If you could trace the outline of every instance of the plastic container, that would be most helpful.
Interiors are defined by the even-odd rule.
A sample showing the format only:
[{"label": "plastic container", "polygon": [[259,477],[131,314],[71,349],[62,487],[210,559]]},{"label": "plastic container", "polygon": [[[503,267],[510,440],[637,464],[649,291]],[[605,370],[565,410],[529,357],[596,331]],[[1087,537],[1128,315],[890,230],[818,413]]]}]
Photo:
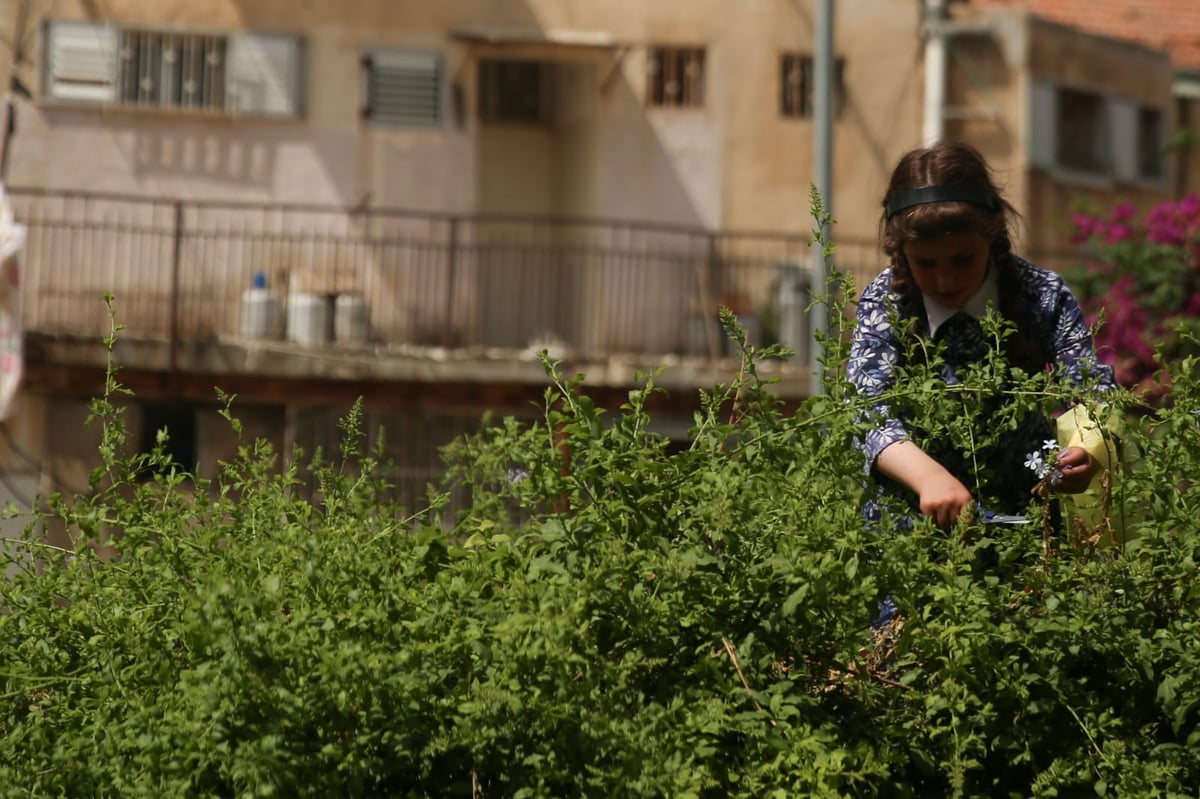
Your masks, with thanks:
[{"label": "plastic container", "polygon": [[241,300],[241,307],[239,331],[242,337],[254,339],[278,339],[282,337],[283,329],[283,318],[279,300],[267,289],[265,275],[261,272],[256,272],[253,277],[252,287],[243,292]]},{"label": "plastic container", "polygon": [[369,331],[369,317],[367,303],[360,295],[352,293],[337,294],[334,310],[334,340],[339,345],[361,345],[367,343]]},{"label": "plastic container", "polygon": [[330,305],[329,298],[325,295],[306,293],[294,293],[289,296],[287,311],[287,341],[307,346],[321,346],[329,343],[331,323]]}]

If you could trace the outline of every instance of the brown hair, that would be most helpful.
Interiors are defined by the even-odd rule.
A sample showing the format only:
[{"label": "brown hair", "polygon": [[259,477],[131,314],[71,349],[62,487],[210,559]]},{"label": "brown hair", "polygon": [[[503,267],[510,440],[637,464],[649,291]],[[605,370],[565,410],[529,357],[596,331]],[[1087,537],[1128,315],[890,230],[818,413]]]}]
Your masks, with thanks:
[{"label": "brown hair", "polygon": [[[972,146],[963,142],[941,141],[928,147],[911,150],[902,157],[893,171],[882,205],[885,209],[880,226],[880,246],[893,265],[893,288],[902,299],[902,310],[908,314],[921,306],[902,247],[905,242],[953,233],[974,232],[990,239],[989,257],[992,265],[1004,273],[1010,264],[1012,251],[1012,220],[1019,215],[1001,193],[983,156]],[[901,209],[889,216],[886,210],[889,202],[902,193],[929,186],[953,186],[965,188],[989,199],[988,205],[958,201],[927,202]]]},{"label": "brown hair", "polygon": [[[970,145],[960,142],[942,141],[929,147],[912,150],[903,156],[894,170],[882,203],[884,210],[880,230],[880,245],[893,267],[892,289],[898,296],[898,310],[904,318],[924,318],[924,306],[903,252],[904,242],[954,233],[977,233],[990,239],[989,254],[990,265],[996,269],[1002,309],[1011,302],[1016,302],[1017,276],[1012,253],[1012,222],[1020,216],[997,187],[990,168],[981,154]],[[1032,373],[1039,370],[1052,360],[1054,354],[1025,331],[1018,329],[1004,341],[1004,349],[1010,363]],[[944,200],[907,205],[915,197],[909,192],[931,186],[947,187],[930,193],[972,197],[971,201]],[[886,208],[893,202],[901,207],[889,215]],[[909,338],[915,336],[915,331],[910,329]]]}]

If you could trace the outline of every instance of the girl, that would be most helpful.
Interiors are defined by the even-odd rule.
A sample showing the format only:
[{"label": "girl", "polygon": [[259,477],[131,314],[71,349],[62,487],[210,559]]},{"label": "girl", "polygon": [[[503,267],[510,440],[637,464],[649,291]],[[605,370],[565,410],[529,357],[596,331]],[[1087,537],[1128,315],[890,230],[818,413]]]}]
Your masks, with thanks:
[{"label": "girl", "polygon": [[[945,344],[943,378],[954,383],[960,370],[986,357],[993,342],[986,341],[978,322],[990,307],[1017,328],[1002,344],[1007,362],[1032,374],[1061,364],[1068,379],[1080,384],[1088,373],[1103,388],[1113,388],[1112,369],[1097,362],[1091,337],[1076,300],[1059,276],[1017,257],[1011,249],[1011,225],[1016,213],[997,188],[988,165],[978,151],[964,143],[944,142],[908,152],[895,167],[883,203],[880,246],[891,262],[863,291],[857,310],[847,375],[861,396],[875,397],[878,423],[860,442],[868,466],[888,485],[908,488],[919,511],[946,529],[984,498],[992,511],[1015,514],[1025,513],[1038,477],[1025,461],[1055,435],[1050,420],[1040,413],[1028,414],[999,444],[969,456],[939,440],[924,440],[912,426],[913,413],[880,397],[896,383],[897,370],[911,353],[925,352],[916,339]],[[1083,492],[1102,467],[1098,456],[1081,447],[1069,447],[1058,453],[1057,466],[1062,475],[1054,489],[1066,493]],[[981,426],[1004,399],[999,394],[984,403],[984,414],[972,423]],[[987,497],[973,497],[969,486],[982,486]],[[986,467],[986,485],[981,483],[978,467]]]}]

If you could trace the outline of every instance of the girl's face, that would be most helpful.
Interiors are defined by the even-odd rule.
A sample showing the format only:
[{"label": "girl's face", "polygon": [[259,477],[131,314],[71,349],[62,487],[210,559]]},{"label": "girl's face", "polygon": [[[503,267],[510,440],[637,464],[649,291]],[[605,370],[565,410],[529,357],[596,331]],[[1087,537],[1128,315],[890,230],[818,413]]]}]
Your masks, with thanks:
[{"label": "girl's face", "polygon": [[905,242],[902,248],[914,281],[923,294],[952,309],[962,309],[981,286],[987,274],[989,255],[990,239],[977,233],[952,233],[937,238],[921,239]]}]

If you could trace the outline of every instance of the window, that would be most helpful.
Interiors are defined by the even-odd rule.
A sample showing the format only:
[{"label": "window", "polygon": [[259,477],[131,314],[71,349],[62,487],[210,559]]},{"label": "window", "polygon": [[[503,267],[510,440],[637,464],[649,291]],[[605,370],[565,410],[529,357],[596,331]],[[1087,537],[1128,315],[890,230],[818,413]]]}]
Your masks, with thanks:
[{"label": "window", "polygon": [[[814,102],[813,93],[815,78],[813,58],[809,55],[791,53],[780,56],[780,114],[787,118],[812,118],[814,111]],[[833,113],[836,118],[841,116],[844,104],[844,59],[835,59],[832,92]]]},{"label": "window", "polygon": [[551,65],[543,62],[531,61],[483,59],[479,64],[479,116],[484,121],[508,122],[545,123],[550,120]]},{"label": "window", "polygon": [[1032,126],[1031,153],[1033,164],[1043,168],[1064,170],[1086,178],[1098,178],[1123,182],[1158,182],[1166,177],[1166,168],[1163,152],[1165,114],[1162,109],[1104,93],[1060,86],[1049,81],[1035,81],[1032,94],[1031,120]]},{"label": "window", "polygon": [[224,109],[226,104],[226,71],[228,43],[226,37],[133,30],[122,30],[119,34],[117,65],[117,99],[123,104],[183,108]]},{"label": "window", "polygon": [[1110,138],[1104,97],[1096,93],[1066,88],[1058,88],[1057,127],[1055,154],[1057,163],[1064,167],[1090,173],[1108,174],[1110,164]]},{"label": "window", "polygon": [[435,53],[412,51],[375,51],[363,57],[366,76],[364,115],[373,122],[381,125],[411,127],[434,127],[442,124],[444,114],[443,63],[441,56]]},{"label": "window", "polygon": [[701,48],[656,47],[651,49],[647,66],[648,76],[647,101],[649,105],[657,107],[701,107],[704,103],[705,79],[705,50]]},{"label": "window", "polygon": [[81,102],[110,103],[115,100],[114,82],[116,71],[116,31],[110,27],[85,23],[54,22],[47,25],[45,40],[45,94],[56,99]]},{"label": "window", "polygon": [[300,114],[300,41],[294,36],[240,32],[230,34],[148,30],[90,23],[52,21],[46,24],[43,92],[48,98],[81,103],[170,110],[186,109],[224,113],[295,116]]},{"label": "window", "polygon": [[1155,108],[1142,107],[1138,109],[1137,140],[1138,172],[1140,177],[1153,179],[1162,178],[1165,173],[1163,159],[1163,113]]}]

